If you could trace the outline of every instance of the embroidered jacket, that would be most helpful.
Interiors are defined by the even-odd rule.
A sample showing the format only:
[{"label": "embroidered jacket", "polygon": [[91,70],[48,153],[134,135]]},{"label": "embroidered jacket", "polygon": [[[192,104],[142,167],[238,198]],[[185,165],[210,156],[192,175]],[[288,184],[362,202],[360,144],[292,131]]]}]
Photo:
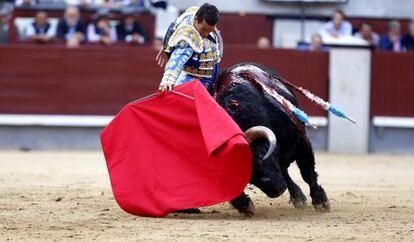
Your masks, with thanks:
[{"label": "embroidered jacket", "polygon": [[164,50],[171,56],[166,66],[162,82],[170,81],[176,85],[184,83],[194,79],[199,79],[210,92],[213,87],[214,82],[220,60],[222,56],[222,40],[218,30],[214,31],[207,37],[202,37],[198,32],[193,25],[194,17],[199,7],[191,7],[184,12],[175,22],[171,24],[163,40]]}]

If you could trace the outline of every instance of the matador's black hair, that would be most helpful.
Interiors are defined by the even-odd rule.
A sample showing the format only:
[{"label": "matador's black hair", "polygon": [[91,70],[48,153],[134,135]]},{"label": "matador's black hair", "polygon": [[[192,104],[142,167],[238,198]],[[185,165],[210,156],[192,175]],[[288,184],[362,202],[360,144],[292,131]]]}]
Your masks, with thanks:
[{"label": "matador's black hair", "polygon": [[204,3],[197,11],[195,16],[196,16],[198,21],[201,22],[204,20],[210,25],[213,26],[217,24],[219,15],[219,12],[216,6],[206,3]]}]

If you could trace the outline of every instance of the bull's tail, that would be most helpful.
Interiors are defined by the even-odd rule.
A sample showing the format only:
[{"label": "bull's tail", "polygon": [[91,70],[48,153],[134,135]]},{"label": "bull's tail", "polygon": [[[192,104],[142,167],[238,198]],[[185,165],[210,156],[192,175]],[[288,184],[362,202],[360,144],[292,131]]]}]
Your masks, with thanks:
[{"label": "bull's tail", "polygon": [[344,118],[352,122],[353,123],[357,123],[354,119],[350,117],[338,108],[326,101],[312,93],[308,90],[297,86],[282,78],[277,78],[286,85],[294,89],[299,92],[317,105],[321,107],[325,110],[330,112],[339,117]]}]

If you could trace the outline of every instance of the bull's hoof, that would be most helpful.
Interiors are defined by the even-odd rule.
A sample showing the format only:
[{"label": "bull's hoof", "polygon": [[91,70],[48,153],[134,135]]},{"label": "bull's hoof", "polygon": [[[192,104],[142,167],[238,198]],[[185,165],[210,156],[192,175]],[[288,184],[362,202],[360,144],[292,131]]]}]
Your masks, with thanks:
[{"label": "bull's hoof", "polygon": [[297,199],[291,197],[289,203],[292,203],[295,208],[300,209],[305,209],[307,207],[307,203],[306,198],[304,200],[303,198]]},{"label": "bull's hoof", "polygon": [[250,198],[243,192],[237,197],[230,202],[233,207],[237,209],[239,213],[244,215],[245,217],[249,218],[255,215],[255,208],[254,204]]},{"label": "bull's hoof", "polygon": [[325,202],[316,204],[317,203],[313,203],[313,207],[314,207],[316,211],[321,212],[330,212],[330,202],[328,201]]},{"label": "bull's hoof", "polygon": [[242,210],[239,210],[239,213],[243,214],[246,218],[250,218],[254,216],[255,214],[255,208],[254,203],[250,200],[247,206],[247,207]]}]

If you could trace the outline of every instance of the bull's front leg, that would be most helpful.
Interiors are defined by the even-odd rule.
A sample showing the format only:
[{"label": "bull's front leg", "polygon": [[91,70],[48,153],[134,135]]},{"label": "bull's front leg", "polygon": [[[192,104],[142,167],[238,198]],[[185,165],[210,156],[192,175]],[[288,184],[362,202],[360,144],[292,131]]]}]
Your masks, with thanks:
[{"label": "bull's front leg", "polygon": [[307,139],[299,150],[298,155],[296,161],[300,170],[301,175],[305,182],[309,185],[310,189],[310,195],[312,199],[312,204],[317,211],[326,212],[330,212],[330,205],[329,200],[323,188],[318,183],[317,179],[318,175],[315,169],[315,160],[313,151],[311,145]]},{"label": "bull's front leg", "polygon": [[307,200],[300,187],[293,181],[288,172],[288,168],[284,167],[283,169],[282,167],[282,174],[287,184],[288,189],[290,196],[290,201],[294,206],[295,208],[302,209],[306,207],[307,205]]},{"label": "bull's front leg", "polygon": [[246,216],[247,217],[252,217],[255,213],[255,209],[254,204],[247,194],[246,195],[243,191],[241,194],[230,202],[234,208],[235,207],[238,211],[238,212]]}]

